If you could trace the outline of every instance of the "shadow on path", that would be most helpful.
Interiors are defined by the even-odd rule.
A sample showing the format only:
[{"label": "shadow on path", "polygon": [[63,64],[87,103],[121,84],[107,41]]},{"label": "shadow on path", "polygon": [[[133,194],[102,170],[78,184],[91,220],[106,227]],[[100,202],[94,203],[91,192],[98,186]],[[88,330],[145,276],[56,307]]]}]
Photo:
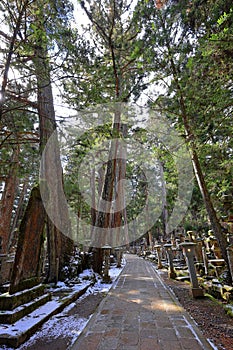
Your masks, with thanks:
[{"label": "shadow on path", "polygon": [[114,284],[107,297],[102,301],[97,310],[74,345],[70,349],[77,350],[83,349],[92,350],[188,350],[210,350],[212,348],[186,312],[162,282],[158,274],[150,262],[134,255],[126,254],[126,264],[116,284]]}]

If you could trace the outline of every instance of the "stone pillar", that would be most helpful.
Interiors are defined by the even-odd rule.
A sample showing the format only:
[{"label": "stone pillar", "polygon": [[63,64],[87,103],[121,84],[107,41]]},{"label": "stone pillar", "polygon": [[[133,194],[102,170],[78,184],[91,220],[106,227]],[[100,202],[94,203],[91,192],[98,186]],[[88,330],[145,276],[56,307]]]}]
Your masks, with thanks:
[{"label": "stone pillar", "polygon": [[115,248],[116,255],[117,261],[117,268],[121,268],[121,252],[120,248],[116,247],[118,248]]},{"label": "stone pillar", "polygon": [[104,259],[103,264],[103,274],[102,272],[103,278],[103,283],[111,283],[111,279],[109,274],[110,262],[110,256],[111,246],[107,245],[103,246],[102,245]]},{"label": "stone pillar", "polygon": [[227,249],[227,253],[229,265],[231,276],[233,282],[233,245],[230,245]]},{"label": "stone pillar", "polygon": [[157,268],[160,269],[164,268],[163,267],[161,260],[161,245],[155,245],[154,247],[156,251],[158,260]]},{"label": "stone pillar", "polygon": [[204,247],[202,247],[202,254],[203,258],[204,270],[205,275],[208,275],[208,258],[206,252],[206,248]]},{"label": "stone pillar", "polygon": [[168,260],[169,265],[169,269],[168,274],[169,278],[175,279],[176,277],[176,273],[174,269],[173,262],[173,253],[172,246],[174,245],[170,244],[165,244],[164,246]]},{"label": "stone pillar", "polygon": [[216,259],[221,259],[223,258],[221,253],[221,249],[220,249],[217,239],[213,239],[212,252],[213,250]]},{"label": "stone pillar", "polygon": [[227,233],[227,240],[229,245],[233,245],[233,234],[231,233]]},{"label": "stone pillar", "polygon": [[171,240],[171,243],[174,248],[176,245],[175,237],[174,233],[171,233],[171,238],[170,236]]},{"label": "stone pillar", "polygon": [[199,287],[194,262],[195,250],[196,244],[192,242],[185,242],[181,244],[181,246],[183,250],[184,255],[185,255],[188,267],[190,278],[192,286],[192,296],[195,298],[204,296],[203,290]]},{"label": "stone pillar", "polygon": [[184,258],[181,247],[180,248],[180,243],[181,243],[180,239],[176,239],[176,259],[180,260],[178,261],[183,261],[184,259]]},{"label": "stone pillar", "polygon": [[203,243],[202,245],[202,240],[201,238],[197,238],[196,243],[197,244],[195,249],[197,261],[200,263],[203,263],[203,256],[202,249]]}]

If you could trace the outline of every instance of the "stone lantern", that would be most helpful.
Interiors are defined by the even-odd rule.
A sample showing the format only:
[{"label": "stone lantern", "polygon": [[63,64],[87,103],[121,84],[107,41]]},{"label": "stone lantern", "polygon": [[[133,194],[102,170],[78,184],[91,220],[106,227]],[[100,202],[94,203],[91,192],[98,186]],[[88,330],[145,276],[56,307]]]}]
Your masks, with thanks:
[{"label": "stone lantern", "polygon": [[103,270],[102,274],[103,278],[103,283],[111,283],[111,278],[109,274],[110,264],[110,258],[111,246],[107,245],[102,246],[103,252],[103,258],[104,256],[103,263]]},{"label": "stone lantern", "polygon": [[192,287],[191,292],[192,290],[192,295],[194,298],[203,297],[204,295],[202,288],[199,287],[194,262],[195,251],[196,243],[190,242],[183,242],[181,245],[181,246],[183,250],[183,254],[185,255],[188,267]]},{"label": "stone lantern", "polygon": [[172,249],[173,245],[168,243],[164,245],[165,250],[167,255],[169,266],[169,270],[168,274],[169,278],[175,279],[176,277],[176,273],[174,269],[173,262],[173,251]]}]

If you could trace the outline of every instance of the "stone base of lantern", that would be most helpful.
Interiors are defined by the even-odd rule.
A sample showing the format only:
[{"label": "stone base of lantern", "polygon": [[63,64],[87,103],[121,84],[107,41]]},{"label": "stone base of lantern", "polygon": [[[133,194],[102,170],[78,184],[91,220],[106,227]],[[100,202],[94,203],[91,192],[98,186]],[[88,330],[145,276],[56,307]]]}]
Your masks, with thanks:
[{"label": "stone base of lantern", "polygon": [[204,294],[203,289],[199,288],[191,288],[191,293],[194,299],[195,298],[203,298],[204,296]]}]

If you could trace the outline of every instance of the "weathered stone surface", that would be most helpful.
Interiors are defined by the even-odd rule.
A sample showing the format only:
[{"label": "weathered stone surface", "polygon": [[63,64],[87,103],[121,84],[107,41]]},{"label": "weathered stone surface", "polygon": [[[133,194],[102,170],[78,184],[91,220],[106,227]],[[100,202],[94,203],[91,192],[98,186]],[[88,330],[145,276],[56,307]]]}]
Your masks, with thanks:
[{"label": "weathered stone surface", "polygon": [[12,311],[0,311],[0,323],[5,324],[12,324],[14,323],[23,317],[36,309],[42,305],[44,305],[46,302],[51,300],[51,295],[50,293],[46,293],[39,297],[26,304],[22,305],[14,310]]},{"label": "weathered stone surface", "polygon": [[9,283],[11,274],[12,268],[14,261],[14,259],[11,255],[7,254],[1,254],[0,257],[0,285],[4,285],[3,284]]},{"label": "weathered stone surface", "polygon": [[36,298],[44,294],[45,289],[45,285],[41,284],[33,288],[23,291],[20,293],[12,294],[11,296],[9,293],[5,293],[0,296],[0,310],[12,310],[23,304],[27,303]]}]

